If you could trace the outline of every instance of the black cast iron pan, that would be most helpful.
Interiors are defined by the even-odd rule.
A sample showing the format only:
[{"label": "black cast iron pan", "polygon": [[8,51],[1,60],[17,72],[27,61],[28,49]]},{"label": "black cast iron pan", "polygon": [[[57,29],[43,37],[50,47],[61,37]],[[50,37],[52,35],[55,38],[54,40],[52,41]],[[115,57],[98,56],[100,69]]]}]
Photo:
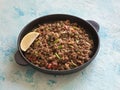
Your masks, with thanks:
[{"label": "black cast iron pan", "polygon": [[[25,26],[20,33],[18,37],[18,42],[17,40],[18,48],[18,49],[15,55],[15,60],[17,64],[25,66],[29,65],[34,68],[42,72],[49,74],[59,75],[70,74],[78,71],[81,70],[90,64],[93,59],[94,61],[94,59],[96,56],[98,52],[99,48],[99,46],[100,42],[99,37],[97,32],[99,31],[99,26],[95,21],[89,20],[84,20],[75,16],[63,14],[52,14],[54,15],[49,15],[38,18],[34,20]],[[94,53],[89,61],[80,66],[77,67],[73,69],[67,70],[60,70],[62,71],[56,70],[43,69],[41,68],[36,66],[27,60],[28,59],[24,56],[23,52],[20,47],[20,43],[23,37],[28,33],[36,26],[39,24],[41,24],[51,22],[57,21],[59,20],[70,20],[71,22],[75,22],[82,27],[92,36],[94,43],[95,46],[93,52]]]}]

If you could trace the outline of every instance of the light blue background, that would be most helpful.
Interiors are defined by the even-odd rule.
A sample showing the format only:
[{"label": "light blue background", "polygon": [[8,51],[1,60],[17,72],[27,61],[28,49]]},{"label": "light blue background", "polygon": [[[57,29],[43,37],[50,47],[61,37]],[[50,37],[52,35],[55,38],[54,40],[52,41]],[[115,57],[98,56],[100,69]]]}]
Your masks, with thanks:
[{"label": "light blue background", "polygon": [[[120,0],[0,0],[0,90],[54,90],[120,90]],[[14,59],[14,55],[17,49],[17,38],[21,30],[27,23],[36,18],[42,16],[50,14],[55,14],[57,13],[61,13],[74,15],[82,18],[86,20],[93,20],[97,21],[100,25],[100,29],[99,34],[101,43],[100,46],[100,50],[97,56],[93,62],[86,68],[83,70],[76,73],[70,75],[60,76],[56,76],[52,75],[44,74],[35,70],[30,67],[24,67],[17,65]]]}]

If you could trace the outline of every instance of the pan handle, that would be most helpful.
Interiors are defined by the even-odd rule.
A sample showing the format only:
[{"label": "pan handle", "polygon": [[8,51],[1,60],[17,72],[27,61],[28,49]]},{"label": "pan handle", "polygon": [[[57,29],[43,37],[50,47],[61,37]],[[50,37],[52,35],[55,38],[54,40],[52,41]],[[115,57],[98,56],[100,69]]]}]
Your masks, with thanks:
[{"label": "pan handle", "polygon": [[99,28],[100,28],[98,23],[92,20],[85,20],[94,27],[97,32],[99,32]]},{"label": "pan handle", "polygon": [[27,66],[28,64],[21,55],[19,51],[18,50],[15,54],[14,58],[15,58],[16,63],[23,66]]}]

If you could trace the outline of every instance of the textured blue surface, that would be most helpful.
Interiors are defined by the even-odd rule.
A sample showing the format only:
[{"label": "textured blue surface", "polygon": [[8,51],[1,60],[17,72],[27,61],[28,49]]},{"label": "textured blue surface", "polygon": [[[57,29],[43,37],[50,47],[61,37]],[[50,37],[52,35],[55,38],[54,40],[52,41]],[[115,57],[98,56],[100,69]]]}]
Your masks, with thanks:
[{"label": "textured blue surface", "polygon": [[[0,0],[0,90],[8,90],[6,89],[13,90],[120,90],[120,9],[120,4],[119,6],[120,0]],[[82,18],[88,20],[93,20],[97,21],[100,25],[100,29],[99,34],[101,43],[100,46],[100,50],[96,58],[95,59],[88,67],[81,71],[70,75],[61,76],[57,76],[44,74],[35,70],[29,66],[25,67],[17,65],[14,59],[14,55],[17,49],[17,38],[21,30],[27,23],[36,18],[42,16],[50,14],[54,14],[57,13],[61,13],[74,15]]]}]

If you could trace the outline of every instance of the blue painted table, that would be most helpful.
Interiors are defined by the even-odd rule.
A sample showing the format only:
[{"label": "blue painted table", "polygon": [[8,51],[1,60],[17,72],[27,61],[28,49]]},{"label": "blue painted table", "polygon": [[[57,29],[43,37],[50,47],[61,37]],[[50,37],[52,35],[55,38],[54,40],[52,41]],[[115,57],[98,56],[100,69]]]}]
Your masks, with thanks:
[{"label": "blue painted table", "polygon": [[[13,90],[120,90],[120,9],[120,4],[119,6],[120,0],[0,0],[0,90],[8,90],[6,89]],[[54,14],[57,13],[61,13],[74,15],[85,19],[88,20],[88,19],[97,21],[100,25],[100,29],[99,34],[101,43],[100,46],[100,50],[96,58],[95,59],[88,67],[81,71],[70,75],[60,76],[48,75],[37,71],[30,67],[24,67],[17,65],[14,59],[14,55],[17,49],[17,39],[18,35],[21,30],[27,23],[36,18],[42,16],[50,14]]]}]

